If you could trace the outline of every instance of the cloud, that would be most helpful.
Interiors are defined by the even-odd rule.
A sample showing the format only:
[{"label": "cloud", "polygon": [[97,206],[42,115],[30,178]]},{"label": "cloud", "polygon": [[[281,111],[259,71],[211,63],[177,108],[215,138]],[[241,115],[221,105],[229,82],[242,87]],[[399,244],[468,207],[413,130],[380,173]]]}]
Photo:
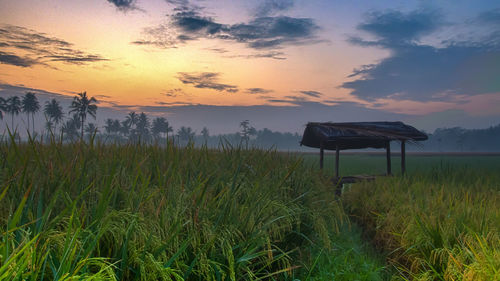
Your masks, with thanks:
[{"label": "cloud", "polygon": [[1,52],[0,50],[0,63],[23,67],[29,67],[33,65],[38,63],[37,61],[31,58],[27,57],[22,57],[15,55],[11,53]]},{"label": "cloud", "polygon": [[4,96],[17,95],[23,95],[27,92],[31,92],[52,98],[69,99],[67,100],[71,101],[72,97],[56,93],[43,90],[34,88],[26,87],[23,85],[14,85],[0,82],[0,95]]},{"label": "cloud", "polygon": [[122,11],[138,10],[137,9],[139,8],[135,5],[136,0],[105,0],[108,2],[112,4],[118,9]]},{"label": "cloud", "polygon": [[267,94],[273,92],[273,90],[271,90],[260,88],[247,88],[245,92],[249,94]]},{"label": "cloud", "polygon": [[[311,44],[321,42],[317,37],[317,32],[321,29],[312,18],[302,18],[283,16],[266,16],[253,18],[248,23],[228,24],[224,24],[217,22],[215,18],[201,14],[203,8],[194,8],[186,6],[174,9],[175,13],[170,16],[171,23],[143,29],[143,38],[132,42],[132,44],[141,45],[148,45],[161,48],[174,48],[186,42],[203,38],[210,39],[216,39],[245,44],[247,47],[258,50],[274,50],[283,48],[285,46]],[[271,53],[267,53],[264,57],[277,58]]]},{"label": "cloud", "polygon": [[184,96],[188,95],[188,94],[184,92],[181,88],[177,88],[173,89],[170,89],[166,91],[163,93],[162,94],[167,97],[175,97]]},{"label": "cloud", "polygon": [[399,11],[373,12],[367,15],[367,21],[358,25],[358,29],[369,33],[376,36],[380,40],[379,43],[392,44],[403,44],[411,42],[420,38],[434,31],[440,27],[442,23],[440,14],[436,11],[422,10],[418,10],[405,14]]},{"label": "cloud", "polygon": [[0,51],[0,63],[23,67],[31,67],[35,65],[39,65],[50,66],[52,62],[63,62],[69,64],[75,64],[80,65],[94,62],[107,61],[108,59],[96,54],[90,54],[74,48],[71,43],[55,37],[51,37],[46,34],[22,27],[10,25],[0,25],[0,40],[5,51]]},{"label": "cloud", "polygon": [[301,93],[308,96],[313,97],[317,97],[315,98],[322,96],[322,93],[315,91],[300,91],[300,93]]},{"label": "cloud", "polygon": [[218,83],[218,78],[219,80],[220,73],[208,72],[178,72],[177,78],[184,84],[190,84],[197,88],[206,89],[212,89],[221,92],[235,93],[238,92],[238,87],[233,85]]},{"label": "cloud", "polygon": [[255,11],[255,15],[258,17],[273,15],[280,12],[286,11],[290,9],[295,5],[294,0],[264,0],[256,7]]},{"label": "cloud", "polygon": [[229,52],[227,49],[223,48],[218,48],[215,47],[211,48],[206,48],[204,49],[210,51],[221,54]]},{"label": "cloud", "polygon": [[483,23],[489,23],[499,25],[500,28],[500,8],[497,8],[495,9],[483,12],[477,17],[478,20]]},{"label": "cloud", "polygon": [[278,60],[286,60],[285,54],[284,52],[274,51],[270,51],[268,52],[262,52],[245,55],[236,55],[228,56],[226,57],[233,58],[244,58],[249,59],[268,58]]},{"label": "cloud", "polygon": [[[374,101],[381,98],[389,98],[395,100],[427,101],[432,100],[452,100],[454,96],[461,95],[469,96],[490,93],[500,92],[500,83],[498,79],[500,72],[500,47],[498,33],[493,33],[481,40],[474,42],[460,42],[450,40],[443,42],[444,46],[438,47],[417,43],[421,37],[439,28],[438,23],[443,21],[433,12],[421,11],[404,14],[397,12],[377,13],[368,17],[367,22],[358,25],[358,29],[369,32],[377,37],[378,41],[355,40],[349,39],[352,44],[364,46],[378,46],[390,51],[390,56],[381,60],[377,64],[366,65],[354,70],[350,77],[357,79],[342,84],[343,88],[351,89],[353,95],[365,100]],[[430,23],[423,23],[426,18]],[[491,40],[492,35],[497,40]]]}]

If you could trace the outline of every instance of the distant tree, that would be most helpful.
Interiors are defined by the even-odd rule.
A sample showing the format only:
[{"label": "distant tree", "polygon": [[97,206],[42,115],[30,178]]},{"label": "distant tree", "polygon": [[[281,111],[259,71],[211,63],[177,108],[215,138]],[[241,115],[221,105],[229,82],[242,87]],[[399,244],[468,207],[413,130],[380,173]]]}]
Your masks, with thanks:
[{"label": "distant tree", "polygon": [[80,120],[80,116],[78,114],[74,114],[72,117],[65,122],[62,127],[63,133],[65,133],[67,138],[73,140],[79,136],[78,131],[80,128],[81,124]]},{"label": "distant tree", "polygon": [[169,133],[170,133],[174,131],[172,125],[171,127],[168,121],[167,121],[164,128],[163,129],[163,133],[167,134],[166,135],[167,140],[168,138]]},{"label": "distant tree", "polygon": [[256,135],[256,130],[254,127],[250,126],[250,124],[249,120],[245,120],[240,122],[241,131],[240,132],[241,139],[245,142],[247,147],[248,147],[248,143],[250,139],[250,136]]},{"label": "distant tree", "polygon": [[113,119],[109,118],[105,120],[105,126],[104,126],[106,134],[110,135],[112,134],[114,130],[113,129]]},{"label": "distant tree", "polygon": [[180,140],[184,141],[186,143],[192,140],[195,134],[195,133],[190,127],[186,127],[182,126],[177,132],[177,136],[178,136]]},{"label": "distant tree", "polygon": [[150,130],[149,132],[150,127],[150,123],[149,119],[145,113],[143,112],[140,113],[137,119],[136,128],[136,129],[138,136],[143,140],[148,140],[149,138]]},{"label": "distant tree", "polygon": [[128,137],[130,133],[131,126],[131,122],[130,124],[129,120],[126,119],[121,122],[120,133],[124,135],[122,136]]},{"label": "distant tree", "polygon": [[11,116],[11,130],[13,130],[13,123],[14,115],[18,116],[21,111],[21,101],[19,97],[17,96],[12,96],[8,98],[6,102],[6,110]]},{"label": "distant tree", "polygon": [[62,121],[64,114],[62,108],[62,107],[56,99],[52,99],[52,100],[46,102],[44,108],[44,113],[48,118],[54,126],[54,131],[56,131],[57,127],[58,124]]},{"label": "distant tree", "polygon": [[202,132],[201,130],[201,134],[204,140],[205,144],[207,143],[209,136],[209,132],[207,128],[208,127],[203,127]]},{"label": "distant tree", "polygon": [[32,124],[32,134],[34,134],[34,116],[40,109],[40,105],[35,93],[31,92],[27,92],[24,96],[22,100],[22,111],[27,114],[28,127],[28,131],[29,131],[30,123],[30,116],[31,114]]},{"label": "distant tree", "polygon": [[167,120],[163,117],[158,117],[153,120],[152,125],[151,131],[154,137],[157,138],[161,135],[159,134],[166,134],[168,139],[168,133],[173,131],[172,127],[169,124]]},{"label": "distant tree", "polygon": [[126,117],[126,121],[129,123],[130,129],[131,127],[136,125],[138,121],[138,116],[135,112],[130,112]]},{"label": "distant tree", "polygon": [[47,119],[45,125],[45,129],[48,135],[50,135],[54,130],[54,123],[49,119]]},{"label": "distant tree", "polygon": [[99,131],[99,130],[96,124],[92,123],[88,123],[85,127],[85,131],[89,138],[90,140],[90,138],[93,134],[97,134]]},{"label": "distant tree", "polygon": [[114,119],[112,124],[112,128],[111,128],[113,133],[118,134],[121,132],[121,125],[120,120],[116,119]]},{"label": "distant tree", "polygon": [[80,126],[81,132],[80,136],[83,141],[84,125],[85,121],[88,113],[90,115],[95,119],[96,118],[97,104],[96,106],[97,100],[93,97],[88,97],[86,92],[82,92],[75,96],[70,107],[69,113],[75,113],[78,117],[80,121],[81,125]]}]

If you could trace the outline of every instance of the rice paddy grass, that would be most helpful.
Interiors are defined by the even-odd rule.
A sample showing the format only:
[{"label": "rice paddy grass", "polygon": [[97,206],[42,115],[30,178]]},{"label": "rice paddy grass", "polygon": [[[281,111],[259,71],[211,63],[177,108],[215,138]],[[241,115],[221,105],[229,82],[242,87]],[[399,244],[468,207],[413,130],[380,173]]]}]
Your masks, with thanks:
[{"label": "rice paddy grass", "polygon": [[[380,177],[374,182],[359,183],[346,186],[342,198],[343,205],[350,218],[363,227],[365,234],[379,250],[387,253],[387,262],[398,272],[391,279],[412,280],[500,280],[500,157],[483,155],[479,156],[442,155],[426,156],[411,155],[408,160],[408,172],[404,177],[399,174],[397,157],[393,158],[395,177]],[[341,175],[364,174],[383,174],[385,170],[385,156],[379,155],[344,155],[341,159]],[[333,174],[333,156],[326,158],[325,174]],[[311,166],[317,166],[318,157],[313,155],[303,156]]]},{"label": "rice paddy grass", "polygon": [[55,141],[46,145],[37,142],[19,143],[11,139],[0,142],[0,280],[321,280],[323,276],[336,276],[336,280],[350,280],[353,275],[359,280],[381,280],[388,276],[383,260],[378,257],[362,242],[359,232],[351,226],[342,206],[331,194],[328,179],[303,163],[302,158],[273,151],[239,148],[221,144],[219,151],[204,148],[145,145],[141,144],[115,145],[96,142],[65,144]]}]

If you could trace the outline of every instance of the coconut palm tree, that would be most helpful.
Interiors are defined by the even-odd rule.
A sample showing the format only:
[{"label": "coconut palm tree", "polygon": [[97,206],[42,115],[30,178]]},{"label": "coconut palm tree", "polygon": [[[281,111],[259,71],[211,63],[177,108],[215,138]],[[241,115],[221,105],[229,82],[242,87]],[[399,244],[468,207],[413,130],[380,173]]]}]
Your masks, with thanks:
[{"label": "coconut palm tree", "polygon": [[54,124],[49,118],[46,122],[45,127],[45,129],[48,135],[50,136],[51,132],[55,131],[54,130]]},{"label": "coconut palm tree", "polygon": [[17,96],[12,96],[7,99],[6,107],[6,111],[11,115],[11,129],[13,129],[13,123],[14,115],[19,115],[19,114],[21,111],[21,101],[19,97]]},{"label": "coconut palm tree", "polygon": [[56,99],[52,99],[52,100],[46,102],[44,108],[44,113],[49,119],[54,127],[54,131],[56,131],[57,127],[58,124],[62,121],[64,114],[62,110],[62,108],[58,101]]},{"label": "coconut palm tree", "polygon": [[121,126],[119,132],[120,133],[124,135],[122,136],[128,137],[130,133],[131,126],[130,122],[126,119],[122,121],[121,122]]},{"label": "coconut palm tree", "polygon": [[78,136],[78,131],[80,128],[81,124],[80,120],[80,116],[77,115],[79,114],[74,114],[71,118],[66,121],[62,126],[62,132],[65,133],[67,138],[73,140]]},{"label": "coconut palm tree", "polygon": [[32,124],[32,134],[34,134],[34,114],[38,112],[40,109],[40,105],[35,93],[31,92],[27,92],[23,98],[22,101],[22,111],[27,114],[28,126],[28,130],[29,132],[30,122],[30,116],[31,114]]},{"label": "coconut palm tree", "polygon": [[113,125],[114,120],[110,118],[108,118],[107,120],[106,118],[104,129],[105,127],[105,131],[107,135],[111,135],[112,134],[114,130]]},{"label": "coconut palm tree", "polygon": [[99,131],[99,130],[96,124],[92,123],[88,123],[85,127],[85,131],[90,139],[93,134],[97,134]]},{"label": "coconut palm tree", "polygon": [[184,141],[186,143],[191,142],[194,137],[195,133],[190,127],[186,127],[182,126],[177,132],[177,134],[180,140]]},{"label": "coconut palm tree", "polygon": [[86,92],[82,92],[75,96],[71,104],[69,113],[74,113],[79,117],[80,123],[81,134],[80,136],[83,141],[84,125],[88,113],[90,115],[95,119],[96,118],[97,104],[96,106],[97,100],[93,97],[89,97]]},{"label": "coconut palm tree", "polygon": [[142,138],[140,139],[147,140],[149,137],[149,133],[150,133],[149,129],[150,127],[150,123],[149,119],[145,113],[143,112],[140,113],[137,119],[136,128],[137,134]]},{"label": "coconut palm tree", "polygon": [[204,140],[205,144],[207,143],[209,136],[209,132],[207,127],[203,127],[202,132],[201,130],[201,134]]},{"label": "coconut palm tree", "polygon": [[112,132],[116,133],[118,135],[121,131],[121,125],[120,120],[116,119],[114,119],[112,125]]},{"label": "coconut palm tree", "polygon": [[151,129],[153,136],[157,137],[161,135],[160,134],[164,133],[165,134],[166,133],[168,139],[168,133],[173,131],[172,127],[170,126],[169,125],[168,121],[163,117],[158,117],[154,119],[152,123],[152,129]]}]

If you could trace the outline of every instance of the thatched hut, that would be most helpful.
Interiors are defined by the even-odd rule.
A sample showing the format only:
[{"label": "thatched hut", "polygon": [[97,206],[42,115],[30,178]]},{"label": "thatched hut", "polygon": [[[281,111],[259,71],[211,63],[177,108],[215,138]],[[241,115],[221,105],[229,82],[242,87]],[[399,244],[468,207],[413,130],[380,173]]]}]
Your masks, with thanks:
[{"label": "thatched hut", "polygon": [[340,150],[353,149],[376,148],[385,148],[387,161],[387,174],[391,175],[391,162],[390,141],[399,141],[401,144],[401,170],[404,174],[406,169],[405,156],[405,144],[408,142],[422,141],[427,139],[427,135],[413,127],[400,122],[358,122],[336,123],[324,122],[326,123],[310,122],[306,127],[300,144],[303,145],[320,149],[320,168],[323,168],[323,164],[324,150],[336,150],[335,169],[335,178],[339,179],[339,154]]}]

